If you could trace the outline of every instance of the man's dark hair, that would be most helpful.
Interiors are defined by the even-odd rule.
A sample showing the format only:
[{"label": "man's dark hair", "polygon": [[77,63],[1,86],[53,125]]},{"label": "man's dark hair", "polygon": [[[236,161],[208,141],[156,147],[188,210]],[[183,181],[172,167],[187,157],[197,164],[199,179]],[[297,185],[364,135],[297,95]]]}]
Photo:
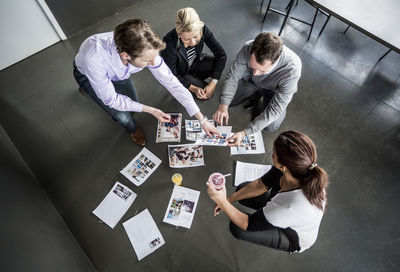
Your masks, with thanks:
[{"label": "man's dark hair", "polygon": [[278,59],[281,54],[283,46],[283,42],[281,38],[277,35],[273,33],[269,32],[263,32],[258,35],[255,39],[251,47],[250,53],[255,55],[256,60],[259,64],[263,64],[265,60],[270,60],[274,64]]},{"label": "man's dark hair", "polygon": [[140,56],[143,52],[144,49],[152,49],[161,50],[165,48],[165,44],[147,22],[146,20],[138,19],[130,19],[116,26],[114,30],[114,41],[116,45],[117,49],[119,53],[125,52],[133,59]]}]

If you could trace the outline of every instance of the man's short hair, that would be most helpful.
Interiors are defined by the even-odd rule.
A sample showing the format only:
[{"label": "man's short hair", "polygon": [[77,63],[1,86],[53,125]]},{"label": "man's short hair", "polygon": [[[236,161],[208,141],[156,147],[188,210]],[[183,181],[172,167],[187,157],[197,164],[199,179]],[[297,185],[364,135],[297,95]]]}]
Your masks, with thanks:
[{"label": "man's short hair", "polygon": [[273,33],[269,32],[263,32],[258,35],[255,39],[251,47],[250,53],[255,55],[256,60],[259,64],[263,64],[265,60],[269,60],[273,63],[276,62],[281,54],[283,47],[283,42],[281,38],[277,35]]},{"label": "man's short hair", "polygon": [[116,26],[114,30],[114,41],[116,45],[117,49],[119,53],[125,52],[133,59],[137,58],[142,54],[145,49],[151,49],[162,50],[165,48],[165,44],[147,22],[146,20],[138,19],[130,19]]}]

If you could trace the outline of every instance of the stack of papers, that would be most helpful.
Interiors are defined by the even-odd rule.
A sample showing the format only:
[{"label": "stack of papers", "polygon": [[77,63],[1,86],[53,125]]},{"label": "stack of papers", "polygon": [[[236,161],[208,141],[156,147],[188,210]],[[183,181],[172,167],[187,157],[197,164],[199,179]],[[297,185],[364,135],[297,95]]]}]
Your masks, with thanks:
[{"label": "stack of papers", "polygon": [[[191,141],[195,141],[200,138],[200,137],[202,130],[201,124],[199,120],[185,120],[185,124],[186,140]],[[207,120],[208,123],[215,125],[215,124],[214,120]]]},{"label": "stack of papers", "polygon": [[207,135],[208,134],[203,131],[202,131],[199,137],[196,141],[195,144],[201,145],[222,146],[227,146],[227,141],[226,141],[231,135],[232,126],[219,126],[215,128],[221,135],[222,136],[218,136],[214,135],[211,137]]},{"label": "stack of papers", "polygon": [[186,139],[190,141],[196,141],[202,130],[200,121],[198,120],[185,120],[185,125]]},{"label": "stack of papers", "polygon": [[93,212],[93,213],[105,223],[113,229],[119,221],[129,208],[135,199],[137,195],[127,187],[117,181],[105,198]]},{"label": "stack of papers", "polygon": [[139,261],[159,248],[166,243],[165,242],[164,239],[159,230],[154,220],[148,210],[149,209],[145,209],[145,210],[123,223],[123,226],[127,234],[137,256]]},{"label": "stack of papers", "polygon": [[161,164],[161,160],[146,148],[143,148],[139,154],[122,170],[120,172],[133,183],[139,187],[157,168]]},{"label": "stack of papers", "polygon": [[270,170],[272,166],[270,165],[265,165],[249,163],[245,163],[243,162],[237,161],[236,166],[235,181],[234,185],[237,186],[244,182],[251,181],[253,181],[261,177]]},{"label": "stack of papers", "polygon": [[196,208],[199,197],[200,192],[195,190],[175,185],[167,208],[163,221],[164,222],[177,226],[181,226],[186,228],[190,228],[192,223]]}]

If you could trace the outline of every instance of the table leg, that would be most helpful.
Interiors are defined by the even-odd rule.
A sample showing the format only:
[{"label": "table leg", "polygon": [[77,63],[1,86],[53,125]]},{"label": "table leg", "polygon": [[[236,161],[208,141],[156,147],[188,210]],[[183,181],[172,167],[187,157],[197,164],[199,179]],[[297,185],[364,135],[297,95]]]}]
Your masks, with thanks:
[{"label": "table leg", "polygon": [[327,18],[327,19],[322,28],[320,31],[321,32],[317,35],[320,36],[321,35],[328,22],[331,17],[331,14],[330,13],[328,17]]},{"label": "table leg", "polygon": [[267,12],[269,11],[270,5],[272,0],[269,0],[269,2],[266,10],[264,16],[262,23],[264,23],[264,22],[266,18]]},{"label": "table leg", "polygon": [[390,49],[377,61],[379,62],[392,50]]},{"label": "table leg", "polygon": [[294,0],[290,0],[289,6],[283,22],[279,32],[278,35],[280,36],[285,26],[287,20],[290,14],[293,4],[294,4]]},{"label": "table leg", "polygon": [[311,28],[308,36],[307,41],[309,40],[313,29],[316,18],[319,10],[317,7],[312,23],[311,24]]}]

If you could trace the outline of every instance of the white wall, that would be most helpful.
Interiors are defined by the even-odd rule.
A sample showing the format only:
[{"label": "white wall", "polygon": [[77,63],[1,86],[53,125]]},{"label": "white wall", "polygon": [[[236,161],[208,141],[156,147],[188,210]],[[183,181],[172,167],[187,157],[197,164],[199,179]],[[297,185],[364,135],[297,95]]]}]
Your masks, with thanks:
[{"label": "white wall", "polygon": [[35,0],[0,0],[0,70],[1,70],[43,49],[61,40],[41,8]]}]

